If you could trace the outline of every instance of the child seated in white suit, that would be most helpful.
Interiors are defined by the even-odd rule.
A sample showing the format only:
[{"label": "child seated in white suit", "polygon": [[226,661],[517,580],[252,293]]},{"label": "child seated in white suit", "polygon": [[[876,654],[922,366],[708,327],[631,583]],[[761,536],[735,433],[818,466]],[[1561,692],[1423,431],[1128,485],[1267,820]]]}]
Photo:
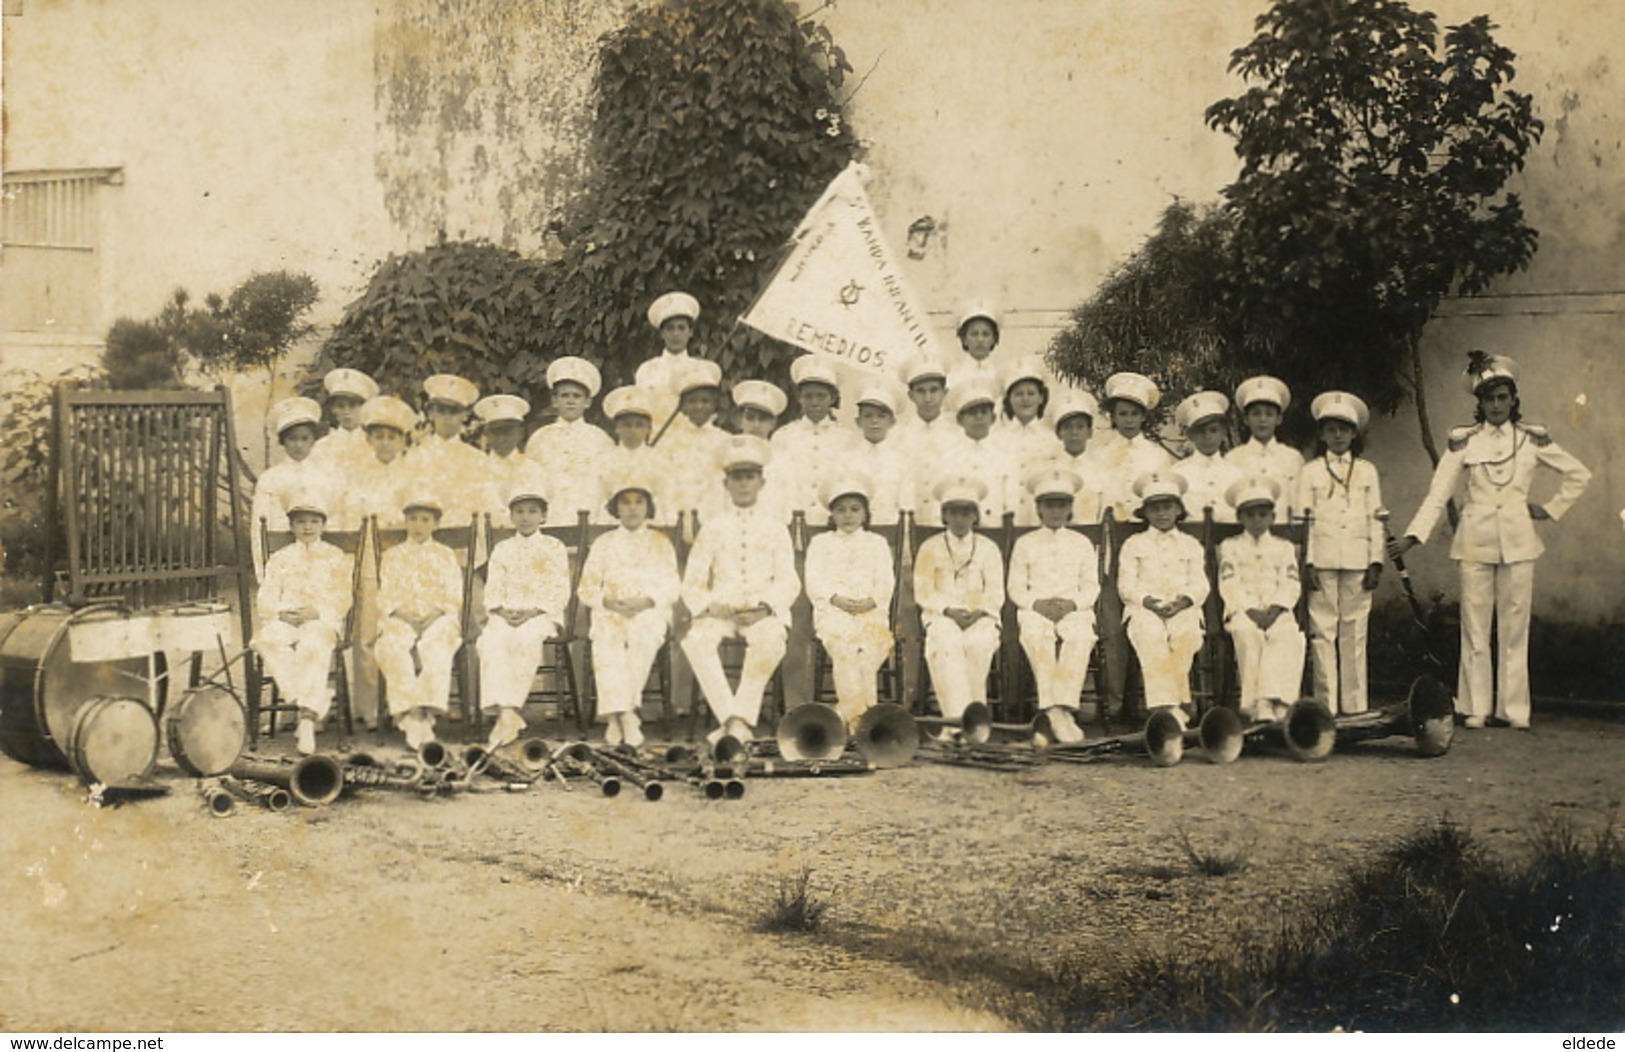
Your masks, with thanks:
[{"label": "child seated in white suit", "polygon": [[1245,531],[1222,542],[1219,547],[1219,586],[1225,609],[1225,625],[1233,640],[1240,675],[1241,713],[1252,720],[1273,720],[1284,714],[1289,703],[1298,697],[1307,643],[1292,613],[1301,592],[1296,550],[1290,542],[1269,532],[1281,492],[1279,483],[1265,475],[1232,482],[1225,495]]},{"label": "child seated in white suit", "polygon": [[353,599],[352,562],[339,548],[321,539],[328,508],[316,490],[291,496],[284,511],[296,541],[269,557],[256,602],[262,624],[252,646],[262,656],[267,674],[276,681],[284,697],[299,708],[296,742],[299,753],[314,753],[316,724],[327,716],[333,699],[328,677],[331,659]]},{"label": "child seated in white suit", "polygon": [[1003,560],[997,542],[976,532],[982,502],[988,498],[988,486],[978,478],[949,478],[938,483],[932,491],[947,529],[922,543],[914,567],[913,585],[925,632],[925,653],[942,716],[957,721],[972,702],[986,702],[988,672],[1000,642],[1000,620],[1005,597]]},{"label": "child seated in white suit", "polygon": [[656,514],[649,482],[633,479],[620,482],[608,505],[620,526],[598,538],[587,555],[578,590],[578,600],[590,610],[593,671],[597,689],[597,719],[606,723],[605,740],[609,745],[641,746],[643,737],[638,709],[644,684],[668,632],[672,609],[682,588],[675,553],[668,537],[646,524]]},{"label": "child seated in white suit", "polygon": [[1021,643],[1035,674],[1040,712],[1055,739],[1065,744],[1085,739],[1075,717],[1095,640],[1095,604],[1100,592],[1097,551],[1088,537],[1068,528],[1076,495],[1084,484],[1080,477],[1067,469],[1048,468],[1030,475],[1023,483],[1035,504],[1040,527],[1019,537],[1012,551],[1008,585],[1010,598],[1016,606]]},{"label": "child seated in white suit", "polygon": [[883,537],[866,529],[871,499],[871,483],[863,477],[830,480],[824,486],[820,497],[828,509],[833,528],[814,537],[808,546],[805,566],[806,590],[813,609],[815,633],[829,654],[837,698],[836,710],[850,729],[854,729],[860,717],[877,703],[877,674],[896,641],[891,628],[890,609],[896,581],[892,550]]},{"label": "child seated in white suit", "polygon": [[461,644],[462,573],[452,550],[432,537],[442,515],[442,505],[432,498],[413,498],[403,505],[407,539],[384,553],[380,561],[378,603],[382,619],[374,652],[387,689],[390,715],[399,723],[409,748],[415,749],[434,738],[435,714],[447,712],[453,660]]},{"label": "child seated in white suit", "polygon": [[1189,678],[1191,665],[1203,642],[1202,605],[1210,592],[1202,545],[1176,527],[1186,515],[1182,500],[1186,481],[1174,472],[1145,473],[1132,485],[1137,504],[1134,514],[1148,522],[1149,528],[1128,538],[1119,556],[1118,580],[1127,634],[1141,666],[1148,709],[1171,707],[1183,726],[1188,720],[1191,701]]},{"label": "child seated in white suit", "polygon": [[494,749],[515,740],[526,726],[522,711],[547,639],[560,635],[569,598],[570,570],[568,550],[560,540],[539,531],[547,517],[548,495],[536,475],[529,477],[509,493],[507,504],[516,533],[498,543],[491,551],[483,601],[488,618],[477,644],[480,660],[482,705],[488,715],[497,714],[487,744]]}]

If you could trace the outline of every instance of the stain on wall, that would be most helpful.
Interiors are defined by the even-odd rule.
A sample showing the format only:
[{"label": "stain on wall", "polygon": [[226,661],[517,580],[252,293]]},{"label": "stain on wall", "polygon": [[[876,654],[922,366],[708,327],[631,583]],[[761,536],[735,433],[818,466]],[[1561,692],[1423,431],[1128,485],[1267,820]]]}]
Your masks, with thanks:
[{"label": "stain on wall", "polygon": [[459,3],[452,0],[397,0],[379,7],[375,52],[377,135],[375,166],[396,249],[416,248],[439,238],[483,238],[530,255],[544,251],[548,218],[578,185],[591,114],[590,101],[598,38],[624,22],[624,7],[598,0],[544,0],[534,3]]}]

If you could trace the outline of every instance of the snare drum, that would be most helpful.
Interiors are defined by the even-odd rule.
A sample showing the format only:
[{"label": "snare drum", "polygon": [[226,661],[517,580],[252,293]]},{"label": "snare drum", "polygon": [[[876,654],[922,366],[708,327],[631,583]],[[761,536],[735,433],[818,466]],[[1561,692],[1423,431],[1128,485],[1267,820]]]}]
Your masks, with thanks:
[{"label": "snare drum", "polygon": [[68,755],[71,767],[87,785],[118,786],[144,777],[150,773],[156,760],[158,739],[156,719],[145,703],[137,698],[104,696],[92,699],[79,708],[70,737]]},{"label": "snare drum", "polygon": [[68,750],[75,717],[83,704],[96,697],[142,694],[146,690],[148,666],[146,657],[127,657],[98,661],[74,661],[68,637],[71,625],[107,620],[106,608],[71,609],[54,605],[0,614],[0,752],[29,765],[69,768]]},{"label": "snare drum", "polygon": [[218,685],[207,684],[186,691],[168,711],[165,720],[165,737],[171,756],[183,772],[198,777],[208,777],[225,773],[238,758],[246,742],[246,719],[242,706],[231,692]]}]

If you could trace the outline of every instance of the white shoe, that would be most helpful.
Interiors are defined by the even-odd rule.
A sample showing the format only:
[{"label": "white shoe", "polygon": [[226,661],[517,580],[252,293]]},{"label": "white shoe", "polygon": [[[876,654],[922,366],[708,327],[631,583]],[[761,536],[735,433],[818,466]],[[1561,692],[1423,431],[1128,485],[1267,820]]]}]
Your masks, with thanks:
[{"label": "white shoe", "polygon": [[502,708],[498,715],[488,738],[487,747],[494,750],[515,741],[528,725],[518,710],[510,708]]},{"label": "white shoe", "polygon": [[1462,726],[1467,729],[1483,729],[1486,725],[1486,721],[1485,717],[1473,715],[1465,718]]},{"label": "white shoe", "polygon": [[623,740],[623,732],[619,713],[613,713],[608,716],[604,734],[604,741],[606,745],[612,747],[619,746]]},{"label": "white shoe", "polygon": [[636,713],[628,713],[623,716],[623,739],[625,744],[633,748],[640,747],[644,742],[644,735],[641,729],[641,722]]},{"label": "white shoe", "polygon": [[307,718],[301,718],[298,722],[296,733],[296,750],[303,755],[310,755],[316,753],[316,729],[314,720]]},{"label": "white shoe", "polygon": [[1071,710],[1060,707],[1054,707],[1047,710],[1050,728],[1059,744],[1082,743],[1085,739],[1085,734],[1077,724]]},{"label": "white shoe", "polygon": [[415,751],[428,741],[433,739],[432,726],[426,718],[408,714],[398,718],[397,723],[403,733],[408,749]]}]

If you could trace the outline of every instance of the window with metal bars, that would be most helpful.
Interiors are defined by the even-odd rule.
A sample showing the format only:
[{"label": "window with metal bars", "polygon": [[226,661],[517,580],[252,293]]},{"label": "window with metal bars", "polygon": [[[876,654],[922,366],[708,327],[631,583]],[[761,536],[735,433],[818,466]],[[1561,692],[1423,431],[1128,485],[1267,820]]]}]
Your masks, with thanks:
[{"label": "window with metal bars", "polygon": [[100,328],[101,187],[122,183],[122,169],[115,168],[6,172],[0,185],[0,259],[0,329],[15,332],[87,332]]}]

